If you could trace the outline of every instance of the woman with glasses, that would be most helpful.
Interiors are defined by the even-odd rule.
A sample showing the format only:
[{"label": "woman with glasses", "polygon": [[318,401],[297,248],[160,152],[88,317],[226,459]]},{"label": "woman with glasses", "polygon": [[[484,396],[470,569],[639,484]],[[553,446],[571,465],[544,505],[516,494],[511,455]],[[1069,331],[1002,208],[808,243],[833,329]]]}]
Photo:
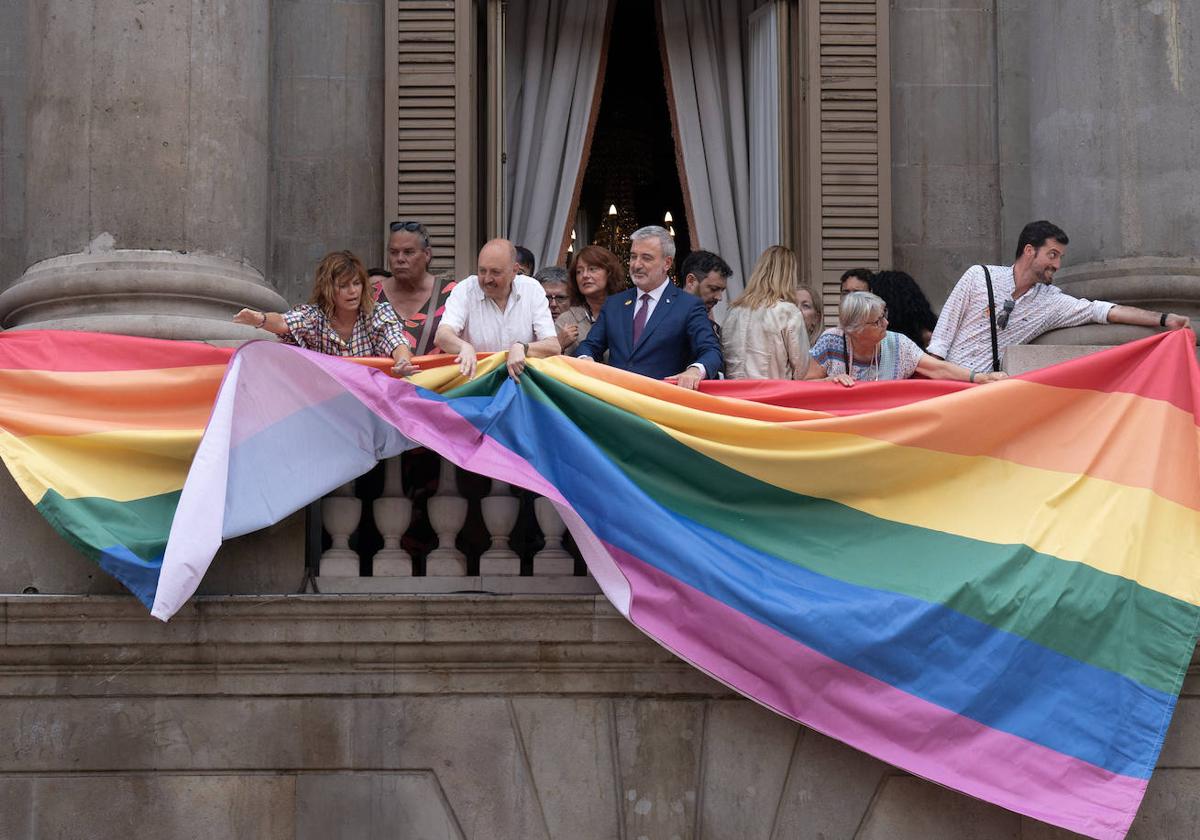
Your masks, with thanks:
[{"label": "woman with glasses", "polygon": [[269,313],[244,308],[233,318],[234,322],[259,328],[279,336],[283,342],[329,355],[366,357],[375,356],[391,357],[394,361],[393,374],[408,375],[418,370],[411,362],[412,353],[395,312],[387,302],[377,302],[370,293],[366,270],[356,256],[348,251],[337,251],[324,256],[317,268],[310,302],[283,313]]},{"label": "woman with glasses", "polygon": [[428,231],[421,223],[413,221],[396,221],[391,223],[387,249],[388,266],[392,276],[383,278],[381,286],[380,299],[388,302],[400,318],[406,336],[413,347],[415,356],[442,352],[433,341],[445,307],[445,302],[457,282],[452,278],[437,277],[429,271],[432,253]]},{"label": "woman with glasses", "polygon": [[792,249],[777,245],[767,248],[756,262],[743,293],[731,303],[722,328],[722,346],[728,379],[806,379],[810,368],[809,330],[797,299],[799,264]]},{"label": "woman with glasses", "polygon": [[567,276],[570,307],[555,320],[562,352],[571,356],[588,334],[609,295],[618,293],[627,287],[625,273],[618,258],[607,249],[597,245],[587,245],[572,260]]},{"label": "woman with glasses", "polygon": [[842,298],[839,315],[840,327],[827,330],[812,347],[811,355],[830,378],[847,387],[858,381],[874,381],[907,379],[918,373],[927,378],[985,383],[1005,378],[1004,372],[976,373],[964,367],[938,359],[926,353],[907,336],[888,330],[887,308],[883,300],[872,292],[849,292]]}]

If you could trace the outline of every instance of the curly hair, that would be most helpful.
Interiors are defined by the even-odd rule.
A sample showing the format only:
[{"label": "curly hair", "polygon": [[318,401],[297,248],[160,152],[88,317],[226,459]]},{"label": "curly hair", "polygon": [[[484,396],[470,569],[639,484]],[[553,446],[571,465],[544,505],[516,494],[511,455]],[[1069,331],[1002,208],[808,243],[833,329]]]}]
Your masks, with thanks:
[{"label": "curly hair", "polygon": [[871,291],[884,300],[887,306],[889,327],[892,331],[904,334],[924,350],[927,343],[926,332],[930,333],[936,328],[937,319],[928,300],[914,279],[908,274],[902,271],[887,270],[875,274],[871,281]]},{"label": "curly hair", "polygon": [[313,291],[309,302],[319,307],[330,318],[334,313],[336,288],[342,283],[358,279],[363,289],[359,304],[359,311],[370,318],[376,303],[373,296],[369,291],[370,286],[365,268],[360,260],[352,252],[343,250],[329,253],[318,264],[315,274]]},{"label": "curly hair", "polygon": [[578,287],[577,276],[580,262],[602,269],[606,272],[606,295],[617,294],[628,286],[624,269],[616,255],[604,247],[592,244],[581,249],[571,262],[568,275],[568,289],[572,306],[583,306],[586,302]]}]

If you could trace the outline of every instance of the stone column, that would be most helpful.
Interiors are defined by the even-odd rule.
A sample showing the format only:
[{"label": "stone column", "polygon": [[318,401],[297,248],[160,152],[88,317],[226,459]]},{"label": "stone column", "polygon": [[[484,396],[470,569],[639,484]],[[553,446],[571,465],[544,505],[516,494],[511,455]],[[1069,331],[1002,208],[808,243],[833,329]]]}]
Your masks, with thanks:
[{"label": "stone column", "polygon": [[[1016,4],[1024,13],[1002,18],[1004,25],[1022,27],[1025,33],[1007,43],[1024,42],[1029,130],[1028,211],[1021,222],[1046,217],[1063,227],[1071,238],[1067,262],[1056,281],[1069,294],[1200,316],[1200,262],[1195,257],[1200,231],[1200,135],[1195,128],[1200,108],[1200,78],[1195,58],[1200,20],[1200,4],[1179,0],[1131,3],[1124,0],[1038,0]],[[1057,332],[1042,339],[1050,343],[1114,343],[1149,331],[1093,327]],[[1018,221],[1009,217],[1005,233],[1006,260],[1015,246]]]},{"label": "stone column", "polygon": [[48,0],[28,5],[28,142],[26,150],[26,273],[0,295],[0,326],[84,329],[171,338],[249,338],[254,331],[228,322],[241,305],[281,311],[287,304],[265,281],[269,200],[269,0],[148,0],[134,4],[110,0]]}]

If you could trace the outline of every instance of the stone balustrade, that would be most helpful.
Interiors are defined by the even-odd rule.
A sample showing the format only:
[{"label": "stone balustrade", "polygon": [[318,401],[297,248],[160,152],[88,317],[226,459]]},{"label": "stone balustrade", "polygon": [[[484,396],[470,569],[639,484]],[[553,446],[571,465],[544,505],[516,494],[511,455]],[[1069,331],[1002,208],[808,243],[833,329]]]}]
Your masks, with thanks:
[{"label": "stone balustrade", "polygon": [[[319,502],[319,516],[325,534],[317,563],[316,586],[323,593],[428,593],[475,592],[547,594],[588,594],[600,591],[568,541],[565,525],[552,501],[514,489],[505,483],[461,471],[449,462],[423,450],[388,459],[377,470],[334,491]],[[406,463],[410,472],[407,489],[404,476]],[[319,553],[310,545],[309,557]]]}]

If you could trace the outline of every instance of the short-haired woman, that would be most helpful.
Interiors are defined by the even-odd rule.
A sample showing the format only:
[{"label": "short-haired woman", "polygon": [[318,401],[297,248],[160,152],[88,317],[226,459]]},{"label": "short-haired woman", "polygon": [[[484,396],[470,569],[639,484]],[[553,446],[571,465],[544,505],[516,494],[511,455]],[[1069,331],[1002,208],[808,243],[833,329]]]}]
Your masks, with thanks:
[{"label": "short-haired woman", "polygon": [[327,254],[317,266],[311,300],[284,313],[264,312],[244,308],[233,318],[234,322],[264,329],[280,337],[283,342],[334,356],[389,356],[394,360],[393,373],[405,376],[418,370],[411,362],[411,352],[394,309],[385,301],[377,302],[367,288],[367,274],[360,260],[347,250]]},{"label": "short-haired woman", "polygon": [[770,247],[760,256],[753,269],[744,292],[732,302],[722,328],[722,343],[726,366],[726,376],[731,379],[805,379],[809,368],[809,332],[803,312],[797,302],[798,262],[793,251],[777,245]]},{"label": "short-haired woman", "polygon": [[840,327],[831,329],[822,334],[812,348],[811,355],[824,369],[828,377],[848,387],[859,381],[874,381],[908,379],[916,373],[931,379],[943,379],[984,383],[1006,378],[1003,372],[976,373],[966,368],[931,356],[905,335],[888,330],[887,310],[884,301],[874,293],[857,291],[848,293],[842,298],[839,314]]}]

